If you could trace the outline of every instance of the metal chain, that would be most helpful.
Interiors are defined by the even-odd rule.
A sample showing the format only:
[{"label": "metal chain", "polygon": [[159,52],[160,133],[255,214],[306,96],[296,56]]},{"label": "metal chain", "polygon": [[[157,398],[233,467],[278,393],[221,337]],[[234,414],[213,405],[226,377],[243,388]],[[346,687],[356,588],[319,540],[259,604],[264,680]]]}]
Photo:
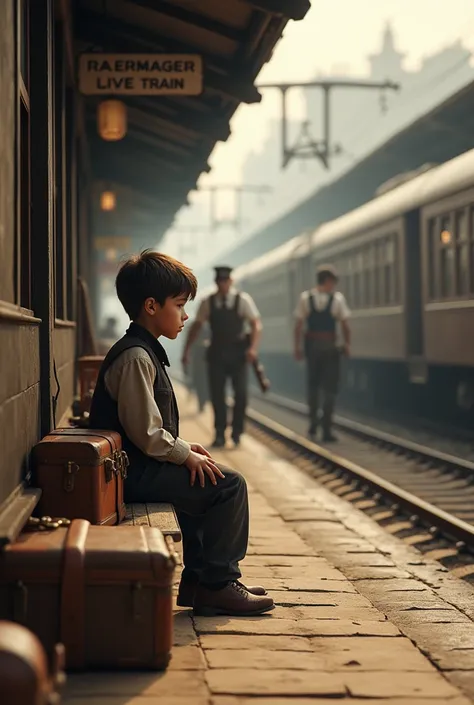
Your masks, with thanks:
[{"label": "metal chain", "polygon": [[40,518],[34,517],[30,517],[25,527],[25,530],[32,531],[41,531],[52,530],[57,529],[61,527],[67,527],[71,525],[71,520],[64,518],[53,518],[49,516],[44,516]]}]

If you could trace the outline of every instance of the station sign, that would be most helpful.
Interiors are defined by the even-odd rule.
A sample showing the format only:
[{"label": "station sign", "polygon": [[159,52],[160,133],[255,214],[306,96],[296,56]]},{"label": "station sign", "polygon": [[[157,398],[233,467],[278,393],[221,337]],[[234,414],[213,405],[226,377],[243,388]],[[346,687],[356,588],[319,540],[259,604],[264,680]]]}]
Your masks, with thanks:
[{"label": "station sign", "polygon": [[85,53],[79,56],[79,90],[84,95],[127,95],[136,96],[141,95],[156,96],[179,95],[200,95],[203,89],[203,64],[201,56],[192,54],[121,54]]}]

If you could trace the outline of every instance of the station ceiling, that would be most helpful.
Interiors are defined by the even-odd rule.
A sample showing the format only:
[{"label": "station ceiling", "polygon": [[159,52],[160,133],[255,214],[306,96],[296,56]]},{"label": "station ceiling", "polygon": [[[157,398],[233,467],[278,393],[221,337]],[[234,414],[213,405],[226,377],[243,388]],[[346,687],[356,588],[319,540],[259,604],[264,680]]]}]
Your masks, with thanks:
[{"label": "station ceiling", "polygon": [[73,29],[76,52],[133,53],[188,53],[201,55],[204,63],[204,87],[201,95],[184,97],[116,96],[127,104],[128,126],[126,137],[118,142],[105,142],[97,134],[97,106],[100,96],[83,95],[92,174],[98,184],[115,188],[127,206],[117,213],[117,230],[152,233],[155,244],[172,222],[177,211],[186,203],[189,191],[195,188],[200,174],[210,170],[208,159],[217,141],[225,141],[230,135],[229,121],[240,103],[259,103],[262,97],[253,83],[261,68],[268,60],[288,21],[303,19],[310,6],[310,0],[180,0],[167,2],[159,0],[79,0],[74,4]]}]

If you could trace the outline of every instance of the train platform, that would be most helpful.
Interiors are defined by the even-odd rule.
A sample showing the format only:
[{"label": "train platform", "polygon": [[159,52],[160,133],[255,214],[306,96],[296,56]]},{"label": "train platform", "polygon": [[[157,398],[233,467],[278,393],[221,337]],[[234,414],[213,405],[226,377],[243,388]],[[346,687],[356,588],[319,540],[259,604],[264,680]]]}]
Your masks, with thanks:
[{"label": "train platform", "polygon": [[[165,673],[96,673],[69,675],[63,701],[69,705],[272,705],[346,702],[356,704],[414,705],[431,702],[469,705],[474,681],[474,626],[469,615],[469,587],[449,578],[436,563],[422,560],[412,548],[403,546],[355,508],[334,495],[250,435],[245,435],[239,449],[227,448],[214,454],[217,460],[238,470],[247,478],[251,510],[251,529],[248,555],[242,565],[244,582],[264,584],[276,601],[275,611],[256,618],[194,617],[191,610],[176,608],[174,620],[175,642],[171,664]],[[210,445],[212,438],[212,418],[209,409],[197,416],[194,403],[180,387],[181,436]]]}]

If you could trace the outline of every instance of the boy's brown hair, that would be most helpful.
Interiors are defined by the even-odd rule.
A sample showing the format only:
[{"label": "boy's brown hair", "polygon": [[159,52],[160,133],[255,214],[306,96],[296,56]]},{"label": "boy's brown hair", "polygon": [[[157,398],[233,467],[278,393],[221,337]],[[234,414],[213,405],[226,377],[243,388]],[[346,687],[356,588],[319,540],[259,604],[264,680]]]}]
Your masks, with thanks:
[{"label": "boy's brown hair", "polygon": [[163,307],[168,297],[176,298],[180,296],[185,296],[189,299],[194,299],[197,291],[197,280],[191,269],[172,257],[147,248],[139,254],[131,257],[121,266],[116,279],[116,289],[118,298],[131,320],[136,320],[140,314],[144,303],[147,298],[153,298]]}]

